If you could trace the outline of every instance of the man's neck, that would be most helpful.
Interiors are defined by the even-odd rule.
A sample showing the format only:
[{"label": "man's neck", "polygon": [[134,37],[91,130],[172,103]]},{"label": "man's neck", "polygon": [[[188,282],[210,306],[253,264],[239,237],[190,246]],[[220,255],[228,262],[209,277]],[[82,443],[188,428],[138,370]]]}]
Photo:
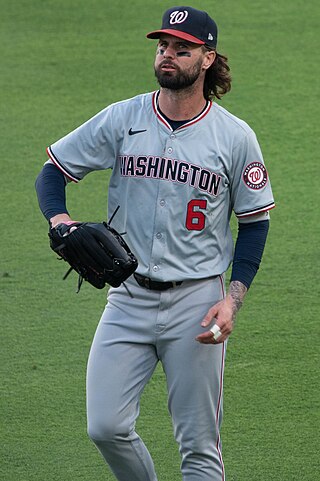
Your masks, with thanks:
[{"label": "man's neck", "polygon": [[178,121],[191,119],[197,116],[204,109],[206,102],[202,91],[197,90],[190,88],[191,89],[175,90],[177,91],[161,88],[159,96],[159,108],[169,119]]}]

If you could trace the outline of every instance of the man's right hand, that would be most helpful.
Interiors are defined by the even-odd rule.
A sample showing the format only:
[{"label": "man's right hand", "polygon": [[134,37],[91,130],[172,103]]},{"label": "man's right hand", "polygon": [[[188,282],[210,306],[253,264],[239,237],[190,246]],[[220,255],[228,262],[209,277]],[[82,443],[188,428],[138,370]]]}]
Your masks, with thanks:
[{"label": "man's right hand", "polygon": [[64,213],[60,214],[58,214],[50,219],[50,223],[52,228],[56,227],[58,224],[65,223],[75,222],[77,221],[73,221],[68,214]]}]

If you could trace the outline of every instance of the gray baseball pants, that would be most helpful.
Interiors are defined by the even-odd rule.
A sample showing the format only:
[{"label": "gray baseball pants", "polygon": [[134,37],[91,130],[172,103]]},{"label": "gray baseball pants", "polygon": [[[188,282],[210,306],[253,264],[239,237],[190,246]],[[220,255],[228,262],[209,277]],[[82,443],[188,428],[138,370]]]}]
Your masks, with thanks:
[{"label": "gray baseball pants", "polygon": [[96,331],[89,356],[87,374],[87,407],[88,433],[119,481],[157,481],[154,465],[146,446],[135,431],[135,422],[138,416],[140,397],[158,362],[161,362],[166,376],[168,395],[168,405],[173,424],[175,438],[179,445],[181,457],[181,470],[184,481],[224,481],[224,469],[221,452],[220,429],[222,418],[223,374],[226,344],[202,345],[195,340],[196,335],[203,331],[200,323],[210,307],[224,297],[223,279],[219,276],[211,279],[185,282],[180,286],[162,292],[148,290],[138,286],[133,278],[128,279],[127,284],[134,298],[131,298],[123,286],[109,291],[108,302]]}]

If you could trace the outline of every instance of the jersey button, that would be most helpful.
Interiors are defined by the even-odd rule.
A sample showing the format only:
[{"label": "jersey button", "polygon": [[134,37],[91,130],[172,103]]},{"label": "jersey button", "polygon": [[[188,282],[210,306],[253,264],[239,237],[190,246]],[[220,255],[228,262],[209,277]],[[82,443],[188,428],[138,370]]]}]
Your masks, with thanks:
[{"label": "jersey button", "polygon": [[154,267],[153,265],[153,271],[155,272],[159,271],[159,266],[155,265]]},{"label": "jersey button", "polygon": [[170,146],[167,150],[170,155],[173,151],[173,150]]},{"label": "jersey button", "polygon": [[176,137],[176,135],[175,134],[171,134],[170,137],[170,139],[174,140]]},{"label": "jersey button", "polygon": [[160,200],[160,205],[163,206],[165,205],[165,200],[161,199],[163,200]]},{"label": "jersey button", "polygon": [[161,239],[162,237],[162,235],[159,231],[156,235],[157,240],[158,239]]}]

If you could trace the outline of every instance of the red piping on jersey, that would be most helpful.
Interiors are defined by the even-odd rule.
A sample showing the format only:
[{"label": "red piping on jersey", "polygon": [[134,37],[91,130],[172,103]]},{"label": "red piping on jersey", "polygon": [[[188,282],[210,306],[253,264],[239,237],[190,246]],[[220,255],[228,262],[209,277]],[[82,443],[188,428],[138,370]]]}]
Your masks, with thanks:
[{"label": "red piping on jersey", "polygon": [[224,280],[222,275],[220,275],[218,276],[220,281],[222,293],[223,298],[225,298],[225,293]]},{"label": "red piping on jersey", "polygon": [[274,208],[275,208],[275,203],[271,203],[271,204],[260,209],[257,209],[253,211],[247,213],[237,214],[236,215],[237,218],[243,218],[252,216],[257,214],[260,213],[266,212]]},{"label": "red piping on jersey", "polygon": [[172,131],[173,130],[170,125],[166,120],[166,119],[162,117],[158,110],[157,105],[157,95],[159,92],[160,91],[155,91],[152,98],[152,103],[153,109],[155,114],[158,118],[168,129]]},{"label": "red piping on jersey", "polygon": [[[167,121],[161,114],[158,109],[157,100],[159,95],[159,91],[157,91],[153,93],[152,104],[154,112],[160,121],[171,131],[173,131],[172,127],[170,125]],[[177,129],[175,130],[180,130],[184,128],[188,127],[199,121],[207,115],[210,110],[212,106],[212,102],[208,101],[206,106],[204,110],[196,117],[188,122],[187,122],[181,126]]]},{"label": "red piping on jersey", "polygon": [[56,167],[67,177],[72,181],[76,183],[80,182],[78,181],[80,180],[75,177],[74,177],[64,169],[55,157],[50,147],[49,146],[46,150],[48,155],[53,162]]},{"label": "red piping on jersey", "polygon": [[221,369],[220,374],[220,385],[218,402],[216,414],[216,426],[218,433],[216,447],[218,454],[221,466],[222,474],[222,481],[225,481],[225,472],[224,465],[222,457],[221,448],[221,442],[219,424],[219,413],[221,405],[222,392],[223,388],[223,375],[224,371],[225,351],[225,342],[223,342],[222,349]]},{"label": "red piping on jersey", "polygon": [[[218,434],[216,446],[221,466],[222,474],[222,481],[225,481],[225,472],[223,460],[220,445],[221,447],[221,442],[219,424],[219,415],[221,404],[222,395],[223,389],[223,377],[224,373],[225,355],[226,344],[223,341],[222,350],[221,368],[220,375],[220,385],[218,401],[216,413],[216,427]],[[219,275],[219,277],[222,293],[223,298],[225,298],[225,292],[223,276]]]}]

